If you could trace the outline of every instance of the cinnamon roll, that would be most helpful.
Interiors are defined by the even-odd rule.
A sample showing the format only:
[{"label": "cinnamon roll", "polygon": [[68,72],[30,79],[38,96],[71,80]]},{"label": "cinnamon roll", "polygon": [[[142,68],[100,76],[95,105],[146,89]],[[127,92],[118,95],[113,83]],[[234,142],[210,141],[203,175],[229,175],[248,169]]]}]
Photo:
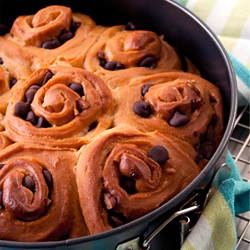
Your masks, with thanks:
[{"label": "cinnamon roll", "polygon": [[[178,54],[172,46],[171,46],[154,32],[145,30],[132,30],[124,25],[108,27],[100,36],[98,40],[89,51],[84,62],[83,67],[89,71],[93,72],[100,76],[105,82],[113,88],[125,85],[132,79],[137,76],[142,76],[152,74],[159,72],[174,71],[182,71],[182,62]],[[184,62],[189,65],[186,69],[199,74],[198,70],[193,66],[190,65],[192,64],[189,60]]]},{"label": "cinnamon roll", "polygon": [[161,73],[136,79],[130,82],[128,86],[121,87],[118,91],[118,101],[119,99],[118,109],[115,121],[115,125],[124,124],[129,124],[144,132],[157,130],[165,135],[169,134],[185,141],[197,148],[197,161],[204,159],[210,159],[221,140],[224,130],[223,105],[222,97],[220,91],[216,86],[204,79],[196,75],[187,73],[175,72]]},{"label": "cinnamon roll", "polygon": [[31,55],[32,62],[37,68],[50,65],[57,61],[65,64],[74,64],[74,60],[80,55],[78,47],[84,43],[85,47],[81,49],[81,56],[84,56],[84,48],[86,52],[91,44],[90,38],[85,44],[85,41],[90,32],[96,25],[94,21],[87,15],[72,12],[71,8],[59,5],[52,5],[39,10],[36,14],[17,17],[12,26],[9,33],[4,36],[6,43],[19,45],[19,49]]},{"label": "cinnamon roll", "polygon": [[183,141],[170,137],[166,137],[157,132],[147,133],[142,133],[129,127],[118,127],[105,132],[92,142],[81,149],[78,163],[76,168],[77,172],[77,181],[81,206],[84,217],[90,234],[99,233],[116,227],[140,217],[152,211],[184,189],[199,173],[200,169],[190,155],[195,153],[193,147]]},{"label": "cinnamon roll", "polygon": [[0,151],[0,239],[7,240],[28,242],[37,241],[48,241],[79,237],[84,236],[89,234],[80,210],[77,188],[73,168],[76,162],[76,151],[64,149],[61,150],[43,147],[35,147],[28,144],[24,145],[16,143]]},{"label": "cinnamon roll", "polygon": [[70,67],[58,66],[42,68],[33,73],[27,80],[21,90],[15,93],[9,103],[4,121],[7,135],[14,141],[39,143],[59,147],[79,147],[98,134],[109,127],[112,122],[113,100],[111,91],[99,77],[83,69]]}]

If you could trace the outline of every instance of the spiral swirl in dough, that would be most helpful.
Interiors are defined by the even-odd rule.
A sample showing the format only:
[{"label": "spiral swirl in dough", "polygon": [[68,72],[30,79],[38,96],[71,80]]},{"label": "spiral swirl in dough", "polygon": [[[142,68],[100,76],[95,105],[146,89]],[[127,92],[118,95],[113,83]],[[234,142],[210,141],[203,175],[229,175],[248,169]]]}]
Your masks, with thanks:
[{"label": "spiral swirl in dough", "polygon": [[[125,85],[132,79],[137,76],[143,76],[159,72],[174,71],[182,71],[182,66],[181,61],[178,55],[171,46],[154,32],[145,30],[124,30],[124,26],[120,25],[107,28],[100,36],[97,42],[92,47],[86,56],[86,58],[83,67],[89,71],[94,72],[102,78],[109,85],[113,88]],[[100,58],[98,57],[98,53],[102,53],[103,57],[108,62],[117,62],[124,67],[116,70],[109,70],[100,65]],[[140,66],[137,66],[147,57],[153,58],[154,65]],[[194,67],[187,67],[193,72],[198,73],[198,70]],[[188,65],[192,63],[188,61]]]},{"label": "spiral swirl in dough", "polygon": [[89,234],[81,213],[73,169],[76,159],[76,152],[73,150],[57,150],[49,148],[44,148],[34,147],[30,145],[13,144],[6,148],[0,152],[0,161],[1,165],[0,174],[0,191],[1,195],[0,208],[0,237],[2,240],[25,241],[31,242],[34,241],[47,241],[58,240],[62,237],[74,238],[84,236]]},{"label": "spiral swirl in dough", "polygon": [[[115,124],[129,124],[144,132],[157,130],[165,135],[169,134],[188,142],[192,145],[196,147],[202,140],[206,140],[206,137],[210,137],[209,140],[216,147],[218,146],[223,134],[224,128],[223,103],[221,94],[219,90],[216,86],[204,79],[194,74],[178,72],[169,72],[165,73],[161,73],[136,79],[130,82],[129,86],[121,87],[118,92],[118,97],[119,101]],[[148,117],[142,117],[134,112],[133,107],[134,103],[142,101],[148,104],[150,112]],[[173,116],[176,114],[177,124],[171,124]],[[188,119],[181,124],[181,115]],[[147,91],[143,94],[144,87],[149,87]]]},{"label": "spiral swirl in dough", "polygon": [[[10,32],[2,37],[5,48],[12,48],[15,52],[22,54],[19,57],[23,63],[30,62],[30,66],[34,71],[39,68],[54,64],[74,65],[75,67],[77,61],[84,57],[89,48],[94,42],[94,35],[89,33],[96,27],[96,23],[87,15],[79,13],[72,13],[71,8],[59,5],[53,5],[40,9],[35,15],[26,15],[17,17],[13,23]],[[57,45],[55,46],[43,47],[44,44],[53,40]]]},{"label": "spiral swirl in dough", "polygon": [[[144,215],[155,209],[178,193],[188,185],[199,173],[200,169],[192,158],[195,153],[194,148],[188,144],[175,138],[163,136],[157,132],[149,133],[142,133],[129,127],[118,127],[103,133],[101,137],[82,148],[80,152],[80,156],[77,168],[77,180],[82,211],[85,218],[86,224],[91,234],[99,233],[111,229],[115,226],[131,221]],[[148,156],[150,149],[156,146],[162,146],[167,150],[168,154],[167,160],[161,164],[152,159]],[[125,179],[134,184],[134,190],[132,193],[130,188],[121,184],[121,179]]]},{"label": "spiral swirl in dough", "polygon": [[[6,132],[12,140],[17,141],[30,142],[56,146],[61,146],[78,147],[85,143],[90,139],[109,127],[112,122],[112,112],[113,98],[110,90],[99,77],[83,69],[70,67],[57,66],[46,68],[41,68],[30,76],[21,90],[14,95],[9,104],[5,118]],[[30,109],[33,113],[36,119],[44,118],[48,126],[39,127],[38,124],[34,124],[24,117],[19,117],[16,113],[15,109],[17,104],[21,102],[27,103],[26,95],[34,85],[39,87],[30,103]],[[83,89],[82,94],[76,93],[70,86],[72,83]],[[45,80],[48,75],[52,78]],[[47,83],[43,84],[44,80]]]},{"label": "spiral swirl in dough", "polygon": [[40,10],[34,15],[24,16],[20,16],[15,20],[13,24],[10,32],[21,42],[22,42],[24,46],[31,45],[40,47],[43,42],[56,36],[60,34],[63,29],[68,29],[70,26],[72,16],[72,12],[70,8],[63,6],[49,6]]}]

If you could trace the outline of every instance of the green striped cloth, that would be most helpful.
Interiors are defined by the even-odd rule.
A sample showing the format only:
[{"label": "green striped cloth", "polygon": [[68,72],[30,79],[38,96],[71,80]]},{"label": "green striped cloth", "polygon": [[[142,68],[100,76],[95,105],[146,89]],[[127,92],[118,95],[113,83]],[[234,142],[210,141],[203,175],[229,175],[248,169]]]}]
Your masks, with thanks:
[{"label": "green striped cloth", "polygon": [[223,182],[218,189],[209,202],[194,228],[188,236],[180,250],[234,250],[237,243],[237,237],[235,219],[235,215],[246,212],[250,210],[250,204],[249,200],[250,194],[250,183],[243,181],[235,163],[229,151],[225,162],[231,167],[232,171],[231,177]]},{"label": "green striped cloth", "polygon": [[216,34],[228,52],[234,68],[237,80],[238,88],[238,105],[241,106],[245,105],[250,102],[250,0],[175,0],[179,3],[184,6],[198,17],[209,26],[212,31]]},{"label": "green striped cloth", "polygon": [[[246,105],[250,103],[250,0],[175,0],[179,3],[184,6],[202,20],[218,37],[227,51],[233,65],[237,81],[238,91],[238,106]],[[229,151],[225,162],[232,168],[232,174],[230,178],[223,182],[206,207],[200,218],[182,246],[181,250],[235,250],[237,242],[237,237],[235,219],[235,215],[246,212],[250,210],[250,183],[243,181],[236,165]]]}]

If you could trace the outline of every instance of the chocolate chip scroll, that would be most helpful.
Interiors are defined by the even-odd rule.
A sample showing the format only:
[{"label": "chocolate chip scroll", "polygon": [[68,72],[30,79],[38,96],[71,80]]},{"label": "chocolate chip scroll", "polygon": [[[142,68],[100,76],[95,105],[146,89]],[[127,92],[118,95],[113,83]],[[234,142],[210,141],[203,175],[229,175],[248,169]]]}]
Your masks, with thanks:
[{"label": "chocolate chip scroll", "polygon": [[79,68],[59,66],[42,68],[33,73],[27,80],[21,90],[15,93],[8,106],[4,123],[7,135],[14,141],[37,143],[59,147],[63,147],[67,146],[76,148],[86,143],[93,137],[109,127],[112,122],[112,112],[113,98],[110,90],[98,76]]},{"label": "chocolate chip scroll", "polygon": [[78,46],[84,43],[84,47],[81,50],[81,55],[84,56],[84,50],[88,51],[88,46],[91,46],[91,41],[85,42],[89,33],[96,25],[94,21],[89,16],[78,13],[72,13],[71,8],[59,5],[52,5],[42,9],[33,15],[18,16],[14,22],[9,32],[4,37],[8,46],[12,46],[14,44],[19,46],[18,50],[22,50],[30,55],[30,59],[36,68],[47,66],[57,61],[68,64],[73,63],[79,55],[79,51]]},{"label": "chocolate chip scroll", "polygon": [[160,72],[173,71],[182,71],[182,62],[185,61],[185,70],[199,74],[199,73],[195,66],[189,61],[184,58],[181,60],[178,54],[172,46],[171,46],[154,32],[145,30],[134,30],[134,26],[130,25],[119,25],[117,26],[109,27],[101,34],[98,40],[89,51],[84,62],[83,67],[89,71],[94,72],[102,78],[107,84],[113,88],[125,85],[132,79],[137,76],[143,76]]},{"label": "chocolate chip scroll", "polygon": [[121,87],[118,92],[118,97],[119,103],[115,123],[116,125],[123,124],[129,124],[144,132],[157,130],[165,135],[171,135],[188,142],[197,149],[197,162],[204,158],[209,159],[213,154],[220,142],[224,131],[223,104],[221,93],[217,87],[203,78],[193,74],[177,72],[171,72],[157,74],[136,79],[130,82],[129,86]]},{"label": "chocolate chip scroll", "polygon": [[89,234],[80,210],[79,201],[73,168],[76,162],[76,150],[61,150],[43,147],[36,147],[29,145],[14,144],[0,151],[0,240],[7,240],[27,242],[40,241],[50,241],[84,236]]},{"label": "chocolate chip scroll", "polygon": [[85,146],[80,150],[80,154],[79,161],[76,168],[77,172],[77,181],[81,206],[84,217],[88,228],[91,234],[99,233],[124,224],[142,216],[152,211],[184,189],[200,172],[200,168],[192,158],[195,153],[194,148],[187,143],[172,137],[165,137],[158,132],[148,133],[142,133],[129,127],[118,127],[105,132],[97,139]]}]

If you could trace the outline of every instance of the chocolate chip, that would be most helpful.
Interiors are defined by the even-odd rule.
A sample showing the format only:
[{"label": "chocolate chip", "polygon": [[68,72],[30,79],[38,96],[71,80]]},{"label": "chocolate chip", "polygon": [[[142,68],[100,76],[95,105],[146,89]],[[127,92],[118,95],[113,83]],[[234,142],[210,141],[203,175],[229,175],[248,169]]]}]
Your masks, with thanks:
[{"label": "chocolate chip", "polygon": [[33,192],[35,191],[35,183],[32,177],[28,175],[26,175],[23,179],[23,184],[22,182],[23,186],[24,186]]},{"label": "chocolate chip", "polygon": [[0,65],[4,64],[3,63],[3,61],[1,57],[0,58]]},{"label": "chocolate chip", "polygon": [[58,39],[50,39],[52,40],[45,41],[42,45],[41,47],[45,49],[54,49],[60,46],[61,45]]},{"label": "chocolate chip", "polygon": [[51,173],[47,170],[45,169],[43,169],[43,174],[46,182],[49,189],[51,189],[52,185],[52,181],[53,181]]},{"label": "chocolate chip", "polygon": [[26,102],[31,103],[33,101],[35,93],[37,92],[37,89],[33,88],[29,88],[25,93],[25,96]]},{"label": "chocolate chip", "polygon": [[60,34],[58,38],[58,40],[59,40],[61,44],[63,44],[69,40],[74,37],[74,36],[70,30],[63,29]]},{"label": "chocolate chip", "polygon": [[4,166],[6,164],[0,164],[0,171]]},{"label": "chocolate chip", "polygon": [[7,26],[1,23],[0,24],[0,36],[2,36],[9,32],[10,30]]},{"label": "chocolate chip", "polygon": [[152,56],[148,56],[144,58],[139,62],[138,67],[142,67],[155,68],[156,66],[156,58],[155,58]]},{"label": "chocolate chip", "polygon": [[4,208],[3,199],[3,190],[0,190],[0,208]]},{"label": "chocolate chip", "polygon": [[133,108],[134,112],[141,117],[145,117],[143,118],[149,117],[150,113],[151,115],[151,110],[150,106],[147,102],[143,101],[138,101],[134,103]]},{"label": "chocolate chip", "polygon": [[142,96],[143,96],[150,90],[148,89],[154,85],[152,84],[146,84],[148,85],[143,86],[142,91]]},{"label": "chocolate chip", "polygon": [[103,53],[102,52],[98,52],[97,55],[98,59],[99,57],[100,62],[100,66],[104,67],[107,62]]},{"label": "chocolate chip", "polygon": [[172,117],[169,121],[169,125],[175,127],[179,127],[187,124],[190,120],[190,119],[187,115],[179,113],[178,111],[175,111],[174,115]]},{"label": "chocolate chip", "polygon": [[98,124],[97,122],[93,122],[89,127],[89,131],[90,131],[96,128]]},{"label": "chocolate chip", "polygon": [[70,30],[74,35],[76,31],[81,25],[81,23],[79,22],[74,22],[72,19],[70,27]]},{"label": "chocolate chip", "polygon": [[30,122],[35,126],[37,124],[38,120],[38,118],[32,110],[27,114],[27,116],[25,120]]},{"label": "chocolate chip", "polygon": [[41,115],[38,119],[38,121],[36,125],[37,128],[45,128],[50,127],[50,125],[48,121],[42,116]]},{"label": "chocolate chip", "polygon": [[130,21],[125,25],[127,26],[123,27],[122,31],[125,30],[136,30],[136,26]]},{"label": "chocolate chip", "polygon": [[109,61],[111,62],[107,62],[104,66],[105,69],[108,70],[113,71],[117,70],[124,69],[124,65],[116,61]]},{"label": "chocolate chip", "polygon": [[197,155],[201,155],[203,158],[210,159],[214,153],[216,149],[215,145],[213,145],[215,144],[209,141],[208,141],[198,144],[197,149],[196,147]]},{"label": "chocolate chip", "polygon": [[132,194],[136,193],[135,185],[135,181],[134,179],[123,176],[121,176],[120,179],[120,185],[127,193]]},{"label": "chocolate chip", "polygon": [[154,146],[150,149],[148,153],[148,157],[152,159],[158,163],[158,164],[162,164],[166,162],[168,158],[168,152],[166,148],[160,145],[155,145],[157,146]]},{"label": "chocolate chip", "polygon": [[182,69],[185,73],[187,70],[187,63],[185,57],[183,53],[179,48],[175,47],[173,47],[173,48],[179,57],[181,61],[182,65]]},{"label": "chocolate chip", "polygon": [[201,95],[199,90],[192,84],[189,82],[186,83],[188,87],[194,91],[199,98],[200,96]]},{"label": "chocolate chip", "polygon": [[30,110],[30,104],[26,102],[22,101],[20,101],[16,103],[14,107],[14,110],[17,116],[23,119],[25,119],[27,115]]},{"label": "chocolate chip", "polygon": [[69,86],[69,88],[73,90],[74,91],[79,94],[79,95],[81,98],[84,94],[84,90],[82,85],[78,83],[71,83]]},{"label": "chocolate chip", "polygon": [[48,71],[45,75],[45,76],[43,80],[42,85],[44,85],[53,77],[53,73],[50,71]]},{"label": "chocolate chip", "polygon": [[109,213],[108,217],[109,223],[110,223],[112,227],[118,227],[124,225],[126,223],[126,219],[122,214],[118,213],[116,213],[112,211],[112,212]]},{"label": "chocolate chip", "polygon": [[38,90],[41,86],[37,84],[34,84],[30,86],[29,89],[33,89]]},{"label": "chocolate chip", "polygon": [[9,84],[10,86],[11,89],[17,82],[17,79],[16,78],[12,78],[12,80],[11,78]]}]

